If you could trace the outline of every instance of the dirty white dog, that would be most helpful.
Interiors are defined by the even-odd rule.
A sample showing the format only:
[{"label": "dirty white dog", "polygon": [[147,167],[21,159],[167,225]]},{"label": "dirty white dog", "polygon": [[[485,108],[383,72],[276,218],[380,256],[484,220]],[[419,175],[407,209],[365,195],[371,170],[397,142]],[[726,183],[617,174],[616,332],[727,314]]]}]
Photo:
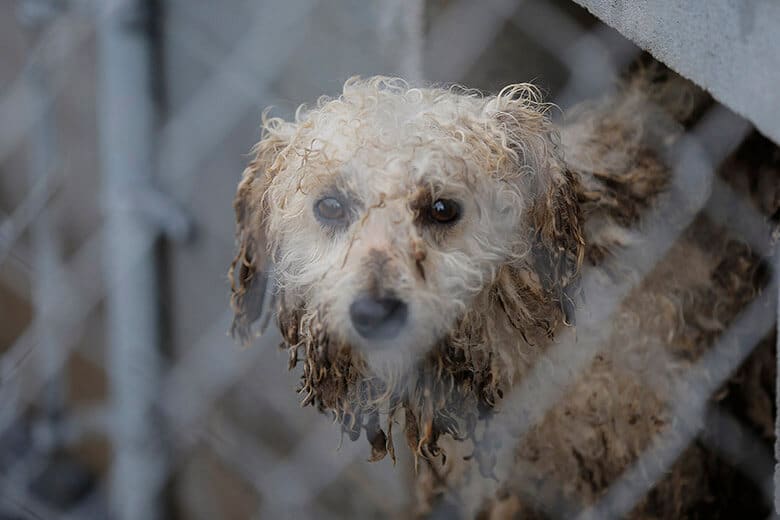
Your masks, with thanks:
[{"label": "dirty white dog", "polygon": [[[354,440],[365,430],[375,460],[394,454],[392,424],[402,424],[417,466],[418,511],[425,513],[447,504],[466,515],[509,516],[559,515],[596,502],[669,424],[669,384],[678,369],[694,360],[755,291],[735,291],[735,287],[753,287],[756,259],[716,234],[699,248],[694,231],[672,248],[667,261],[650,274],[622,303],[599,351],[548,410],[520,436],[511,438],[510,462],[494,460],[498,444],[489,437],[489,420],[566,329],[574,331],[575,315],[588,310],[577,291],[582,267],[599,270],[607,280],[630,275],[628,267],[609,263],[623,247],[635,240],[643,211],[652,206],[669,184],[668,153],[674,142],[687,93],[639,80],[626,83],[617,94],[577,110],[557,129],[533,85],[511,85],[492,97],[461,88],[412,88],[397,78],[350,79],[337,99],[322,98],[313,108],[301,107],[293,122],[270,117],[239,187],[236,202],[239,250],[231,269],[234,334],[248,341],[260,310],[266,277],[274,281],[274,307],[292,366],[302,363],[302,401],[333,413]],[[677,518],[710,496],[708,455],[694,445],[633,512],[636,517]],[[733,278],[719,283],[717,275],[729,246]]]}]

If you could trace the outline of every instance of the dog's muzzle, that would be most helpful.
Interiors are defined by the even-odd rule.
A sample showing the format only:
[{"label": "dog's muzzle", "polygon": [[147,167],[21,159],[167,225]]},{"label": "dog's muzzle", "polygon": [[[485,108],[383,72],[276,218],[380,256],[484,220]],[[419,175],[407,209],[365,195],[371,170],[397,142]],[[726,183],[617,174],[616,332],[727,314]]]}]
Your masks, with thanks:
[{"label": "dog's muzzle", "polygon": [[350,306],[350,317],[355,330],[364,338],[374,340],[391,339],[398,335],[407,318],[407,305],[402,301],[396,298],[377,298],[369,296],[357,298]]}]

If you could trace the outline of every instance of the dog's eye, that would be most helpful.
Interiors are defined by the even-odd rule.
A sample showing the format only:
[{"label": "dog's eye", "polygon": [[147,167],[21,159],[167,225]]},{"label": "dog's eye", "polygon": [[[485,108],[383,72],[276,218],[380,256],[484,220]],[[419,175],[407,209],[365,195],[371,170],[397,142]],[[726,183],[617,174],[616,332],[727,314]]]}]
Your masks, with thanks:
[{"label": "dog's eye", "polygon": [[454,201],[446,199],[438,199],[429,207],[429,213],[431,220],[437,223],[446,224],[454,223],[460,216],[460,207],[458,203]]},{"label": "dog's eye", "polygon": [[343,204],[337,199],[333,197],[327,197],[321,199],[315,203],[314,210],[316,216],[327,223],[332,223],[343,220],[347,214]]}]

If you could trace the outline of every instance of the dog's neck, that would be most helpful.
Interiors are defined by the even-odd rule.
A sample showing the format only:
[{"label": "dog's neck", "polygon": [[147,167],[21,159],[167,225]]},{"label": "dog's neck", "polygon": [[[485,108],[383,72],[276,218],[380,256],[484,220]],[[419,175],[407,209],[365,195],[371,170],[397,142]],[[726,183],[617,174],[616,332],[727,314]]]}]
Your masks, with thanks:
[{"label": "dog's neck", "polygon": [[[333,341],[316,311],[279,305],[278,318],[284,341],[283,345],[290,353],[290,368],[303,364],[300,391],[304,405],[313,405],[324,412],[332,412],[350,439],[356,440],[364,429],[372,448],[372,459],[379,460],[389,453],[393,457],[392,423],[403,407],[405,416],[405,436],[410,449],[417,455],[429,460],[441,453],[436,443],[440,435],[449,434],[456,438],[473,438],[477,423],[489,415],[552,341],[556,331],[564,326],[565,317],[559,302],[548,294],[530,268],[506,266],[499,270],[494,281],[475,297],[472,307],[457,322],[450,333],[432,348],[403,376],[389,380],[372,371],[357,349]],[[380,414],[387,414],[386,427],[380,426]]]}]

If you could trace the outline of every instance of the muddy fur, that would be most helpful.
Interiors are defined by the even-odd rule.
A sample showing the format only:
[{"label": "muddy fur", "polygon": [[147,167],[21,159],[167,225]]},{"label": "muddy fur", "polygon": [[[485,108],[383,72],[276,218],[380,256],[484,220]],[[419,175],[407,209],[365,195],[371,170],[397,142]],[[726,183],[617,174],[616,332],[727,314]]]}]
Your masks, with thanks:
[{"label": "muddy fur", "polygon": [[[531,85],[512,85],[494,97],[463,89],[411,88],[399,80],[380,77],[347,82],[342,96],[299,110],[293,122],[265,118],[264,133],[239,187],[236,200],[238,252],[230,270],[235,337],[251,343],[267,277],[275,282],[272,303],[292,368],[301,366],[301,402],[331,414],[353,441],[365,436],[373,461],[396,457],[398,427],[416,462],[418,513],[427,514],[449,501],[465,516],[539,518],[568,512],[550,509],[550,504],[592,505],[669,424],[669,390],[678,376],[700,357],[766,282],[760,257],[701,215],[685,231],[662,260],[622,301],[606,342],[589,367],[572,381],[563,398],[516,443],[514,467],[489,497],[471,500],[485,479],[492,479],[495,462],[481,432],[502,402],[563,330],[576,325],[576,314],[587,310],[587,295],[581,295],[578,282],[583,270],[596,270],[608,280],[631,275],[631,267],[617,264],[620,249],[641,240],[642,217],[670,184],[669,156],[692,107],[693,88],[678,78],[660,83],[650,74],[636,74],[613,95],[575,108],[557,128]],[[712,500],[725,478],[715,457],[694,443],[630,515],[636,518],[682,518]],[[406,362],[377,366],[349,324],[345,305],[365,291],[380,295],[392,292],[409,301],[415,319],[394,345]],[[324,229],[311,214],[314,200],[337,192],[354,212],[346,229]],[[423,218],[432,201],[443,196],[461,199],[465,216],[452,227],[430,227]],[[771,434],[771,404],[760,400],[746,412],[765,435]],[[721,399],[765,389],[747,389],[760,366],[747,370],[741,386],[724,388]]]},{"label": "muddy fur", "polygon": [[[651,445],[654,437],[670,426],[668,394],[663,393],[719,336],[765,282],[761,261],[741,242],[728,239],[725,231],[700,217],[689,228],[664,259],[625,300],[618,312],[611,335],[604,349],[561,401],[520,441],[517,456],[517,469],[500,492],[505,495],[524,497],[523,506],[549,512],[550,504],[592,504],[605,492],[609,485]],[[733,474],[714,464],[711,453],[699,445],[688,448],[671,472],[633,512],[631,518],[682,518],[692,516],[702,505],[714,502],[729,504],[727,490],[716,496],[713,490],[722,488],[724,483],[712,478],[716,467],[720,478],[736,479]],[[766,406],[766,393],[732,389],[734,394],[756,401],[755,406]],[[755,418],[766,423],[772,416],[772,410],[747,408]],[[662,361],[653,358],[660,349],[671,355]],[[750,361],[744,368],[749,372],[756,361]],[[564,509],[559,514],[564,517],[572,512]],[[489,511],[501,501],[484,507]]]}]

